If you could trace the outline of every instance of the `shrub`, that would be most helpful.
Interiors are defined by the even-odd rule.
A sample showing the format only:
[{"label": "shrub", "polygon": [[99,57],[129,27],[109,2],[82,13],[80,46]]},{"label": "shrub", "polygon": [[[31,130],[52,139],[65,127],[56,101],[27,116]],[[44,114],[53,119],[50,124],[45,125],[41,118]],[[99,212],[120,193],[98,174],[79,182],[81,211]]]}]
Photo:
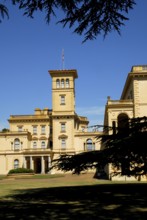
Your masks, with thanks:
[{"label": "shrub", "polygon": [[33,173],[35,172],[31,169],[22,168],[18,168],[16,169],[11,169],[8,174],[12,174],[15,173],[13,174],[18,173]]}]

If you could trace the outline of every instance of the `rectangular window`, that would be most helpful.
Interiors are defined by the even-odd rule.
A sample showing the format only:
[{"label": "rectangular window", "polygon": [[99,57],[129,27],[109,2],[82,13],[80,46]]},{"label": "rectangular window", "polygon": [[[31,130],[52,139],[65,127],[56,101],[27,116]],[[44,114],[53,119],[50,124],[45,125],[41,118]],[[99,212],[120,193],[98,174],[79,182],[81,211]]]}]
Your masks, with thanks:
[{"label": "rectangular window", "polygon": [[65,95],[61,95],[61,105],[65,105]]},{"label": "rectangular window", "polygon": [[61,132],[65,132],[66,129],[65,124],[66,123],[61,123]]},{"label": "rectangular window", "polygon": [[65,139],[61,139],[61,149],[64,150],[66,149],[66,140]]},{"label": "rectangular window", "polygon": [[45,125],[42,125],[41,128],[41,134],[45,134]]},{"label": "rectangular window", "polygon": [[37,126],[33,126],[33,134],[37,134]]},{"label": "rectangular window", "polygon": [[23,127],[24,126],[18,126],[18,132],[22,132],[23,130],[22,131]]},{"label": "rectangular window", "polygon": [[33,143],[33,148],[37,148],[37,142],[35,140]]},{"label": "rectangular window", "polygon": [[41,148],[46,148],[46,146],[45,141],[42,141],[41,144]]}]

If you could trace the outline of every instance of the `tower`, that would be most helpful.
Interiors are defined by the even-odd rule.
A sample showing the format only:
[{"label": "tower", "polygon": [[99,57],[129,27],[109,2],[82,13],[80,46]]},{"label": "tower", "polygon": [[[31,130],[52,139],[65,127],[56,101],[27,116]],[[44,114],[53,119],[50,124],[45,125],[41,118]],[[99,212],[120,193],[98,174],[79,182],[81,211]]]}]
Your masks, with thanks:
[{"label": "tower", "polygon": [[52,76],[52,118],[53,140],[53,148],[54,152],[74,152],[74,132],[75,110],[75,80],[78,76],[76,70],[51,70],[49,71],[51,78]]}]

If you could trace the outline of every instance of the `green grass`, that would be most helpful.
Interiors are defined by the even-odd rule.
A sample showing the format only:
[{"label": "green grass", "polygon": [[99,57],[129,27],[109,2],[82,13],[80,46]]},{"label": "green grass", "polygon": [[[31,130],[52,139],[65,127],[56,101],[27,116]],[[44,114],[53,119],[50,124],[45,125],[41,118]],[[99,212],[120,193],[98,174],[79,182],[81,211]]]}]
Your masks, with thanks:
[{"label": "green grass", "polygon": [[132,183],[124,182],[113,182],[93,179],[91,174],[78,176],[72,175],[53,175],[54,178],[46,177],[46,178],[42,175],[36,175],[36,177],[28,179],[7,179],[0,180],[0,219],[33,219],[70,220],[108,220],[115,220],[140,219],[142,220],[147,219],[147,183],[142,183],[136,182]]},{"label": "green grass", "polygon": [[4,179],[6,176],[7,175],[0,175],[0,180]]}]

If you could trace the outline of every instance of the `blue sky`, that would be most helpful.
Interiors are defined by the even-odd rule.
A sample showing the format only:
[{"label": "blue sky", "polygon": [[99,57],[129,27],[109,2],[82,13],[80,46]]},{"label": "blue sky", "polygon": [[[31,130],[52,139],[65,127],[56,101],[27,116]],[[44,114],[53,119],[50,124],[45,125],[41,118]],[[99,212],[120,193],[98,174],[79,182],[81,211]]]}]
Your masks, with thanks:
[{"label": "blue sky", "polygon": [[9,7],[10,20],[5,19],[0,25],[0,114],[0,129],[8,126],[7,120],[10,115],[25,114],[33,114],[36,107],[43,109],[44,107],[52,108],[51,91],[51,79],[47,70],[62,69],[62,61],[61,57],[63,47],[64,48],[65,64],[65,69],[77,69],[79,78],[76,81],[76,112],[81,115],[88,117],[91,125],[99,124],[103,123],[104,108],[107,100],[107,96],[111,96],[112,99],[119,99],[128,73],[133,65],[147,64],[147,30],[146,25],[147,15],[146,11],[147,7],[147,0],[137,0],[137,4],[134,9],[129,14],[130,20],[126,22],[126,26],[121,29],[121,37],[115,32],[110,33],[105,40],[100,36],[95,40],[82,44],[83,37],[72,33],[74,30],[67,27],[63,29],[60,24],[56,25],[57,20],[54,17],[48,26],[44,19],[44,15],[40,13],[36,13],[35,18],[31,19],[21,15],[24,13],[13,6]]}]

